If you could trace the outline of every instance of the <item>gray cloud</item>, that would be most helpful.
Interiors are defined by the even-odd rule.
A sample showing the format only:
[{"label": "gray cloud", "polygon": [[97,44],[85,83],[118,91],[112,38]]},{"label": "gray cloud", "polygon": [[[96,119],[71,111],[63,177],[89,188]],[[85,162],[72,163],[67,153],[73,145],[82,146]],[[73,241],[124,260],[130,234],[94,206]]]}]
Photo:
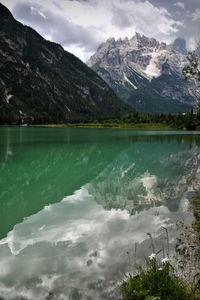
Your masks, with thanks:
[{"label": "gray cloud", "polygon": [[193,21],[197,21],[200,20],[200,9],[198,8],[197,8],[192,15],[192,19]]},{"label": "gray cloud", "polygon": [[177,2],[173,5],[178,7],[184,9],[184,7],[185,7],[183,2]]},{"label": "gray cloud", "polygon": [[94,51],[97,47],[99,43],[95,37],[90,30],[78,25],[71,22],[66,18],[59,16],[45,7],[37,3],[31,2],[21,2],[16,4],[13,10],[13,13],[16,18],[24,23],[25,23],[37,30],[42,36],[51,38],[55,42],[59,43],[65,47],[70,46],[77,46],[83,48],[87,51]]},{"label": "gray cloud", "polygon": [[128,11],[119,9],[120,8],[114,7],[113,8],[113,13],[112,24],[122,29],[124,29],[132,26],[134,21],[133,18]]},{"label": "gray cloud", "polygon": [[151,3],[147,0],[143,2],[141,1],[134,2],[130,0],[126,0],[122,2],[113,2],[112,11],[113,16],[112,19],[112,24],[121,29],[129,28],[131,27],[135,30],[146,35],[160,39],[167,37],[176,33],[181,25],[182,27],[182,21],[178,21],[174,19],[168,11],[168,10],[162,7],[156,7]]},{"label": "gray cloud", "polygon": [[97,4],[99,0],[63,0],[66,1],[77,2],[88,3],[92,5]]},{"label": "gray cloud", "polygon": [[[199,0],[183,0],[177,1],[155,0],[124,0],[115,2],[122,5],[112,5],[112,24],[122,30],[131,28],[145,35],[153,37],[167,42],[171,42],[178,37],[182,37],[186,40],[188,49],[194,48],[200,39],[200,34],[199,30],[200,26],[200,5]],[[132,9],[126,7],[127,2],[132,3]],[[151,3],[152,7],[148,4]]]},{"label": "gray cloud", "polygon": [[[199,0],[193,0],[187,1],[189,0],[174,1],[174,4],[170,1],[160,0],[150,0],[152,4],[159,8],[159,7],[163,7],[167,9],[170,13],[171,17],[177,21],[183,22],[183,26],[179,27],[177,32],[171,36],[172,38],[181,37],[185,39],[187,43],[187,48],[192,49],[190,48],[194,48],[196,44],[200,41],[200,34],[199,30],[200,26],[200,20],[191,20],[194,16],[195,10],[196,12],[199,7],[200,9],[200,4]],[[181,2],[182,4],[182,8],[179,4],[179,6],[174,6],[175,3],[179,3]]]},{"label": "gray cloud", "polygon": [[56,7],[57,7],[61,12],[63,8],[62,7],[59,3],[59,2],[55,0],[56,1],[52,1],[52,2],[55,6]]},{"label": "gray cloud", "polygon": [[[155,6],[159,8],[159,7],[163,7],[165,8],[173,15],[174,11],[175,13],[176,8],[181,10],[182,12],[183,7],[187,10],[192,11],[199,7],[200,6],[199,1],[200,0],[185,0],[175,1],[157,0],[150,0],[151,3]],[[179,3],[179,4],[178,6],[177,3]],[[181,3],[182,3],[181,6],[180,3]],[[174,7],[175,6],[177,7]]]},{"label": "gray cloud", "polygon": [[172,1],[160,0],[66,0],[59,1],[55,0],[32,0],[20,2],[17,0],[2,0],[5,4],[9,1],[16,3],[12,11],[16,19],[34,28],[43,36],[62,45],[66,49],[86,61],[89,57],[97,48],[101,42],[112,36],[116,38],[134,35],[136,31],[149,37],[153,37],[161,41],[171,42],[178,37],[186,39],[188,48],[192,48],[196,42],[200,41],[199,26],[200,28],[199,9],[199,0],[176,0]]}]

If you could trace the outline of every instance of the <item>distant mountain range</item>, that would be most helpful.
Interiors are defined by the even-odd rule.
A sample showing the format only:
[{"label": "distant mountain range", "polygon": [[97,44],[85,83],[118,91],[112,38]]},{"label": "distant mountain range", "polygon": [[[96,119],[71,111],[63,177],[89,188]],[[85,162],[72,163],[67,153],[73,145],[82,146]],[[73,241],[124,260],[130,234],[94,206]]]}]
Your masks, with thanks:
[{"label": "distant mountain range", "polygon": [[117,40],[110,38],[106,42],[101,44],[94,55],[90,58],[87,64],[100,75],[119,96],[137,109],[144,112],[161,113],[172,113],[185,112],[196,106],[197,101],[196,96],[196,88],[193,82],[187,82],[183,79],[182,72],[183,66],[187,64],[185,40],[180,38],[176,39],[173,44],[168,45],[164,43],[159,42],[153,38],[148,38],[137,33],[130,39],[126,38]]},{"label": "distant mountain range", "polygon": [[123,102],[101,78],[101,77],[86,65],[73,55],[64,50],[60,45],[46,40],[31,28],[23,25],[19,22],[15,20],[9,10],[0,3],[0,124],[33,123],[50,123],[80,121],[87,121],[112,117],[116,117],[131,111],[132,109],[127,103]]}]

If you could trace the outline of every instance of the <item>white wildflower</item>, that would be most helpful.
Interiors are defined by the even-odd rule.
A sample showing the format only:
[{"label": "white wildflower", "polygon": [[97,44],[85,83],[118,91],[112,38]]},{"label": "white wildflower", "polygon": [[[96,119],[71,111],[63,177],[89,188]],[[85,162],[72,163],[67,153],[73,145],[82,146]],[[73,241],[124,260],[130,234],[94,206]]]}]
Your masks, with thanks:
[{"label": "white wildflower", "polygon": [[153,260],[156,256],[155,252],[154,254],[153,252],[149,257],[150,260]]},{"label": "white wildflower", "polygon": [[170,259],[166,257],[161,260],[162,263],[166,263],[166,262],[170,261]]}]

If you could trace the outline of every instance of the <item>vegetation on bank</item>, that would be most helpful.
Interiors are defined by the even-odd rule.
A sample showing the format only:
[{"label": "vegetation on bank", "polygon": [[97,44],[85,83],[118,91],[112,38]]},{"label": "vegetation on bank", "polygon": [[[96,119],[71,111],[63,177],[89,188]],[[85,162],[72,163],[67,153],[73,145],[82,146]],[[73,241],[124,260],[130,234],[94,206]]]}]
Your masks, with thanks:
[{"label": "vegetation on bank", "polygon": [[66,128],[64,127],[71,128],[115,128],[139,130],[173,130],[173,128],[169,126],[163,124],[157,123],[153,123],[149,124],[145,123],[131,124],[125,123],[119,124],[121,123],[105,122],[101,123],[97,122],[95,123],[76,123],[60,124],[56,124],[38,125],[34,125],[32,126],[41,127],[49,127]]},{"label": "vegetation on bank", "polygon": [[[200,230],[200,194],[198,181],[191,178],[188,182],[188,184],[192,184],[195,194],[191,207],[194,213],[195,218],[192,226],[185,225],[183,221],[177,222],[177,229],[179,233],[179,237],[177,238],[176,251],[176,255],[173,259],[173,263],[169,256],[169,243],[168,246],[167,257],[164,257],[165,253],[164,249],[162,249],[156,253],[152,253],[146,261],[146,268],[139,267],[136,274],[128,274],[125,278],[121,286],[122,296],[122,300],[168,300],[172,299],[181,300],[200,300]],[[163,259],[159,259],[156,255],[163,251]],[[152,236],[150,236],[153,250],[155,249],[153,242]],[[167,228],[166,230],[167,238],[167,244],[169,238]]]},{"label": "vegetation on bank", "polygon": [[197,250],[197,254],[200,261],[200,196],[199,194],[196,198],[195,196],[193,208],[194,210],[195,221],[193,225],[195,230],[197,233],[197,240],[199,247]]},{"label": "vegetation on bank", "polygon": [[[45,122],[29,124],[34,125],[53,127],[75,127],[98,128],[124,128],[154,130],[200,130],[200,111],[195,115],[192,110],[190,113],[174,115],[164,115],[166,114],[155,115],[142,113],[138,113],[138,112],[126,115],[121,117],[117,119],[97,120],[92,121],[88,120],[87,122],[79,121],[69,123],[65,124],[61,123],[51,123]],[[18,125],[23,125],[19,123]]]},{"label": "vegetation on bank", "polygon": [[[128,274],[125,278],[121,286],[122,298],[121,300],[171,300],[200,300],[200,230],[200,193],[198,187],[198,180],[191,179],[188,183],[192,183],[193,189],[196,195],[193,197],[193,201],[190,208],[193,210],[195,219],[192,226],[185,225],[183,221],[177,222],[177,229],[179,233],[179,237],[177,238],[176,251],[176,256],[171,259],[169,257],[169,243],[168,246],[167,257],[165,257],[165,251],[162,249],[156,253],[152,253],[146,261],[146,268],[139,267],[136,274]],[[157,256],[162,250],[164,258],[160,259]],[[150,236],[152,244],[152,249],[155,250],[152,237]],[[167,230],[166,228],[167,240],[167,244],[169,239]]]},{"label": "vegetation on bank", "polygon": [[122,284],[122,292],[123,300],[188,300],[196,300],[200,299],[200,283],[198,282],[190,285],[183,280],[175,274],[175,270],[171,264],[169,258],[164,258],[160,260],[156,259],[156,254],[152,253],[147,261],[147,265],[146,269],[140,268],[137,275],[133,275],[129,274]]},{"label": "vegetation on bank", "polygon": [[[197,90],[198,100],[198,109],[195,122],[199,122],[197,126],[199,126],[200,120],[200,53],[196,51],[190,51],[187,57],[188,61],[188,65],[185,66],[182,71],[183,76],[185,80],[189,80],[191,79],[195,82]],[[196,195],[193,200],[193,210],[195,218],[195,223],[194,221],[193,227],[195,231],[197,234],[197,241],[198,247],[200,244],[200,197],[199,180],[197,180],[197,187],[192,186],[194,190],[196,194]],[[200,248],[199,246],[196,254],[198,259],[200,260]]]},{"label": "vegetation on bank", "polygon": [[193,113],[193,111],[183,114],[180,113],[176,115],[166,114],[153,114],[136,112],[124,115],[118,118],[113,118],[107,119],[103,118],[97,119],[87,117],[87,119],[77,118],[72,121],[63,124],[62,118],[59,122],[58,119],[51,119],[50,116],[46,116],[46,118],[36,118],[31,122],[24,122],[26,121],[20,118],[20,113],[17,120],[16,118],[12,119],[9,114],[5,115],[0,114],[0,125],[40,125],[52,127],[79,127],[112,128],[130,128],[134,129],[167,130],[200,130],[200,109],[198,109],[197,113]]},{"label": "vegetation on bank", "polygon": [[200,261],[200,193],[199,189],[193,186],[193,188],[196,194],[194,198],[193,197],[193,202],[192,206],[194,214],[195,220],[193,224],[193,227],[196,233],[196,243],[197,243],[199,247],[197,248],[196,255],[199,261]]}]

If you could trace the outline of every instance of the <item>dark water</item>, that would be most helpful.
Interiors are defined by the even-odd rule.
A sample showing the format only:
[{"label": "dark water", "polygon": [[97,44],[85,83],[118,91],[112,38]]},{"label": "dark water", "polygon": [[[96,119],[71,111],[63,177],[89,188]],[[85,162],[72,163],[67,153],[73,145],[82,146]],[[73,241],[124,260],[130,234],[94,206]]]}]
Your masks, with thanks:
[{"label": "dark water", "polygon": [[117,299],[116,292],[112,290],[122,278],[124,273],[133,269],[134,248],[137,243],[138,250],[137,261],[142,261],[145,255],[151,254],[152,250],[148,242],[147,232],[151,233],[158,242],[163,235],[162,226],[167,227],[170,234],[170,241],[173,246],[175,242],[174,224],[178,218],[191,219],[191,213],[187,209],[191,192],[190,182],[199,175],[200,154],[199,150],[200,140],[199,135],[186,132],[162,132],[97,129],[28,128],[1,128],[0,129],[0,273],[0,296],[6,299]]}]

